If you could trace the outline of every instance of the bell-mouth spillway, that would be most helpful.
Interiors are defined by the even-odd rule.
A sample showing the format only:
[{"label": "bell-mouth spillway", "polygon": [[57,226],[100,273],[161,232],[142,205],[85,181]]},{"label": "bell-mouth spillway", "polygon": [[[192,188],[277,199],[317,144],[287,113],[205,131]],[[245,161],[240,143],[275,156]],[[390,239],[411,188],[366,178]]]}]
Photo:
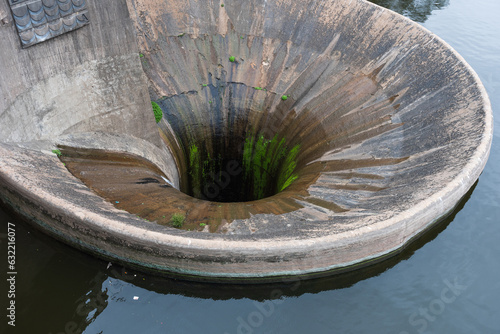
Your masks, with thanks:
[{"label": "bell-mouth spillway", "polygon": [[[159,171],[136,175],[132,171],[134,163],[123,167],[116,163],[120,156],[105,158],[98,152],[84,154],[63,147],[61,159],[72,173],[92,189],[118,207],[145,219],[167,225],[174,214],[180,214],[186,217],[182,229],[218,231],[227,231],[230,223],[236,219],[247,219],[256,214],[280,215],[309,206],[319,207],[319,212],[312,211],[303,220],[320,220],[325,211],[346,212],[342,205],[335,203],[337,197],[342,201],[342,196],[334,193],[344,190],[373,194],[385,188],[385,175],[351,172],[357,168],[392,166],[403,161],[408,157],[375,159],[342,159],[322,160],[326,152],[341,151],[343,147],[356,144],[401,126],[391,121],[391,115],[398,111],[398,96],[374,97],[377,87],[372,74],[361,77],[343,73],[346,83],[307,104],[299,116],[293,108],[298,104],[292,97],[284,99],[263,89],[219,82],[212,84],[200,85],[200,89],[185,96],[159,99],[158,104],[165,112],[165,118],[159,124],[163,138],[175,157],[180,175],[179,190],[169,185]],[[239,99],[239,95],[263,107],[235,108],[231,101]],[[355,99],[368,102],[358,110],[350,110]],[[318,183],[318,178],[325,173],[332,174],[330,179]],[[307,189],[317,184],[315,194],[311,195]],[[204,104],[200,112],[196,113],[193,108]],[[206,89],[216,93],[203,94]],[[96,167],[106,160],[101,169]],[[134,174],[135,181],[129,179]]]},{"label": "bell-mouth spillway", "polygon": [[[89,13],[99,21],[72,33],[79,42],[70,44],[68,36],[21,51],[12,37],[4,52],[18,55],[18,61],[0,68],[16,90],[2,89],[1,122],[0,199],[47,233],[82,250],[141,269],[196,280],[248,282],[273,281],[289,275],[318,276],[362,266],[401,250],[413,239],[451,211],[477,179],[487,160],[492,136],[492,114],[487,95],[476,74],[458,54],[435,35],[399,15],[362,0],[285,2],[241,1],[223,5],[211,2],[187,3],[178,1],[130,0],[125,4],[115,0],[107,4],[89,4]],[[11,68],[29,67],[24,51],[43,64],[23,82]],[[53,64],[69,48],[74,48],[75,57],[63,60],[59,70]],[[114,32],[121,43],[109,43],[110,36],[102,33],[102,27]],[[120,19],[111,20],[96,14],[104,10]],[[84,86],[83,95],[75,88]]]}]

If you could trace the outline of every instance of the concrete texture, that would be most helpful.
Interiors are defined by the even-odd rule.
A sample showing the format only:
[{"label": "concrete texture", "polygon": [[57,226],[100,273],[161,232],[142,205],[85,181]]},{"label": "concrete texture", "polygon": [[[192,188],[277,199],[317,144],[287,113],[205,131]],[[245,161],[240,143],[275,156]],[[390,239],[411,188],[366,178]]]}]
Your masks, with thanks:
[{"label": "concrete texture", "polygon": [[[204,1],[127,0],[128,9],[119,1],[89,5],[93,23],[75,32],[22,51],[16,43],[15,28],[8,23],[0,27],[7,37],[0,42],[2,57],[0,87],[0,198],[48,233],[68,243],[101,256],[152,271],[176,273],[190,279],[252,282],[256,278],[273,281],[284,275],[323,275],[333,270],[349,270],[394,253],[449,212],[476,181],[487,160],[492,137],[492,111],[484,88],[466,62],[437,36],[397,14],[361,0],[309,1],[238,1],[224,4]],[[139,218],[116,207],[98,195],[71,174],[50,150],[58,143],[70,146],[133,153],[154,163],[181,190],[189,164],[186,151],[194,142],[208,152],[229,154],[249,134],[270,137],[278,133],[290,146],[301,145],[296,170],[299,178],[281,193],[253,202],[221,205],[225,215],[209,233],[179,230]],[[199,201],[179,193],[177,207],[186,208],[187,220],[200,205]],[[164,118],[156,127],[146,91],[163,108]],[[10,20],[0,3],[0,19]]]},{"label": "concrete texture", "polygon": [[66,0],[61,1],[51,0],[36,0],[32,1],[28,0],[9,0],[15,24],[18,31],[21,44],[24,48],[37,44],[71,31],[81,28],[89,23],[88,13],[86,4],[86,0],[74,0],[70,1]]},{"label": "concrete texture", "polygon": [[153,142],[158,138],[154,124],[151,124],[150,102],[143,72],[140,64],[134,29],[131,24],[126,4],[122,1],[115,0],[104,3],[100,2],[88,2],[89,15],[96,21],[87,26],[24,50],[21,48],[10,9],[5,1],[0,2],[0,21],[7,23],[0,25],[0,56],[2,60],[0,64],[0,119],[1,128],[0,140],[6,142],[16,142],[51,139],[61,134],[94,131],[104,131],[130,134]]}]

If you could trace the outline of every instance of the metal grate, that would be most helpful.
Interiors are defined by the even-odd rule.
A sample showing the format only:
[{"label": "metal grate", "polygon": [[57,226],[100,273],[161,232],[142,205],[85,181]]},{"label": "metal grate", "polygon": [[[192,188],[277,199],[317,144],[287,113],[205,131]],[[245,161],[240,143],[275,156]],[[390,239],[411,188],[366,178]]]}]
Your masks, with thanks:
[{"label": "metal grate", "polygon": [[23,48],[25,48],[77,29],[89,24],[87,0],[9,0],[10,5],[21,42]]}]

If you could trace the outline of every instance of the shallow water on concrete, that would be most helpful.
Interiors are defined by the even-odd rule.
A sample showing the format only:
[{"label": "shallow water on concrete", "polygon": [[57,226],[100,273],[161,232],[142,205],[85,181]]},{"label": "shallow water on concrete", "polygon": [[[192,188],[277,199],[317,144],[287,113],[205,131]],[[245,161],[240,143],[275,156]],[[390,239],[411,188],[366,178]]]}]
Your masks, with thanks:
[{"label": "shallow water on concrete", "polygon": [[[500,163],[499,131],[494,138],[490,159],[476,186],[455,213],[400,256],[371,268],[345,275],[312,281],[291,281],[280,285],[247,287],[204,285],[157,278],[114,266],[77,251],[39,233],[5,212],[0,210],[2,258],[2,275],[6,274],[6,245],[7,221],[16,224],[16,258],[17,262],[16,299],[16,331],[7,327],[5,314],[0,322],[0,333],[84,333],[88,334],[143,333],[435,333],[500,333],[500,284],[498,259],[500,255],[500,174],[497,167]],[[495,115],[496,130],[500,124],[500,24],[497,19],[500,9],[498,0],[400,1],[384,1],[378,3],[391,7],[420,22],[455,48],[477,72],[489,93]],[[2,291],[2,310],[6,309],[6,291]]]}]

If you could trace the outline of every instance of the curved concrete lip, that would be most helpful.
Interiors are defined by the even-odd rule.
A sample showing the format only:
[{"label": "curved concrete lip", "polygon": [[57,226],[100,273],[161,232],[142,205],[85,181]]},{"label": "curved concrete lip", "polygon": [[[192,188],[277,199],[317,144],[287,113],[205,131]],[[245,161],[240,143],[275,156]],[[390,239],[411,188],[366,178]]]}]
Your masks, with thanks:
[{"label": "curved concrete lip", "polygon": [[[254,44],[268,45],[262,52],[270,56],[273,52],[273,41],[283,39],[289,54],[296,45],[303,57],[316,57],[336,66],[346,66],[335,50],[361,49],[349,66],[375,81],[378,88],[373,101],[360,105],[366,107],[385,99],[398,104],[388,122],[402,125],[322,155],[320,161],[371,161],[343,171],[357,174],[356,182],[368,175],[383,176],[366,182],[382,182],[383,186],[377,193],[337,188],[335,194],[309,188],[309,194],[328,202],[330,195],[346,210],[335,212],[313,202],[303,204],[301,209],[280,215],[262,214],[233,221],[225,233],[204,233],[180,230],[151,223],[118,209],[91,191],[68,171],[51,151],[57,145],[132,153],[153,162],[178,187],[179,180],[172,152],[156,140],[118,125],[107,132],[104,119],[101,128],[93,126],[91,118],[47,135],[42,134],[25,141],[17,139],[14,130],[0,142],[0,195],[2,200],[54,237],[98,256],[159,273],[168,273],[195,280],[247,282],[276,281],[288,275],[320,276],[337,270],[350,270],[394,253],[451,211],[478,178],[487,161],[492,139],[492,111],[485,89],[472,69],[458,53],[432,33],[399,15],[364,1],[335,1],[321,5],[322,12],[308,17],[313,23],[292,29],[296,32],[291,41],[280,35],[290,17],[305,10],[312,13],[321,6],[313,0],[300,5],[286,2],[259,9],[260,1],[245,2],[266,18],[279,9],[281,17],[270,27],[250,16],[237,19],[241,3],[209,9],[216,18],[205,23],[200,16],[194,24],[185,23],[185,13],[197,14],[201,8],[175,1],[130,0],[128,8],[139,32],[138,43],[150,63],[145,69],[152,95],[174,97],[198,88],[199,80],[179,79],[175,87],[167,77],[155,78],[148,69],[161,65],[178,67],[179,57],[191,42],[210,34],[231,40],[231,35],[255,36]],[[132,46],[127,55],[121,50],[103,60],[103,68],[109,69],[116,63],[130,61],[131,69],[139,66],[138,51]],[[28,100],[26,96],[49,85],[51,80],[36,84],[12,99],[12,105],[1,110],[8,116]],[[284,94],[298,96],[300,89],[293,86],[294,78],[274,83],[271,90],[278,98]],[[267,79],[263,77],[240,76],[228,70],[231,80],[253,88]],[[293,101],[299,110],[328,87],[320,85],[311,89],[312,95]],[[154,50],[170,50],[171,64],[156,63]],[[163,16],[169,16],[169,21],[149,28],[145,24]],[[363,36],[348,31],[349,26],[366,27]],[[217,66],[220,59],[227,59],[228,51],[221,51],[222,55],[211,64]],[[321,28],[330,27],[333,34],[316,32]],[[83,69],[93,68],[89,61],[83,61]],[[259,57],[248,53],[245,64],[251,63],[252,57]],[[311,31],[315,32],[318,41],[310,41]],[[71,79],[86,71],[76,69]],[[323,178],[339,176],[333,170]],[[343,25],[331,23],[332,16]],[[310,28],[305,39],[300,33]],[[391,163],[370,163],[390,159]],[[171,49],[175,40],[179,48]],[[9,130],[3,122],[2,131]]]}]

